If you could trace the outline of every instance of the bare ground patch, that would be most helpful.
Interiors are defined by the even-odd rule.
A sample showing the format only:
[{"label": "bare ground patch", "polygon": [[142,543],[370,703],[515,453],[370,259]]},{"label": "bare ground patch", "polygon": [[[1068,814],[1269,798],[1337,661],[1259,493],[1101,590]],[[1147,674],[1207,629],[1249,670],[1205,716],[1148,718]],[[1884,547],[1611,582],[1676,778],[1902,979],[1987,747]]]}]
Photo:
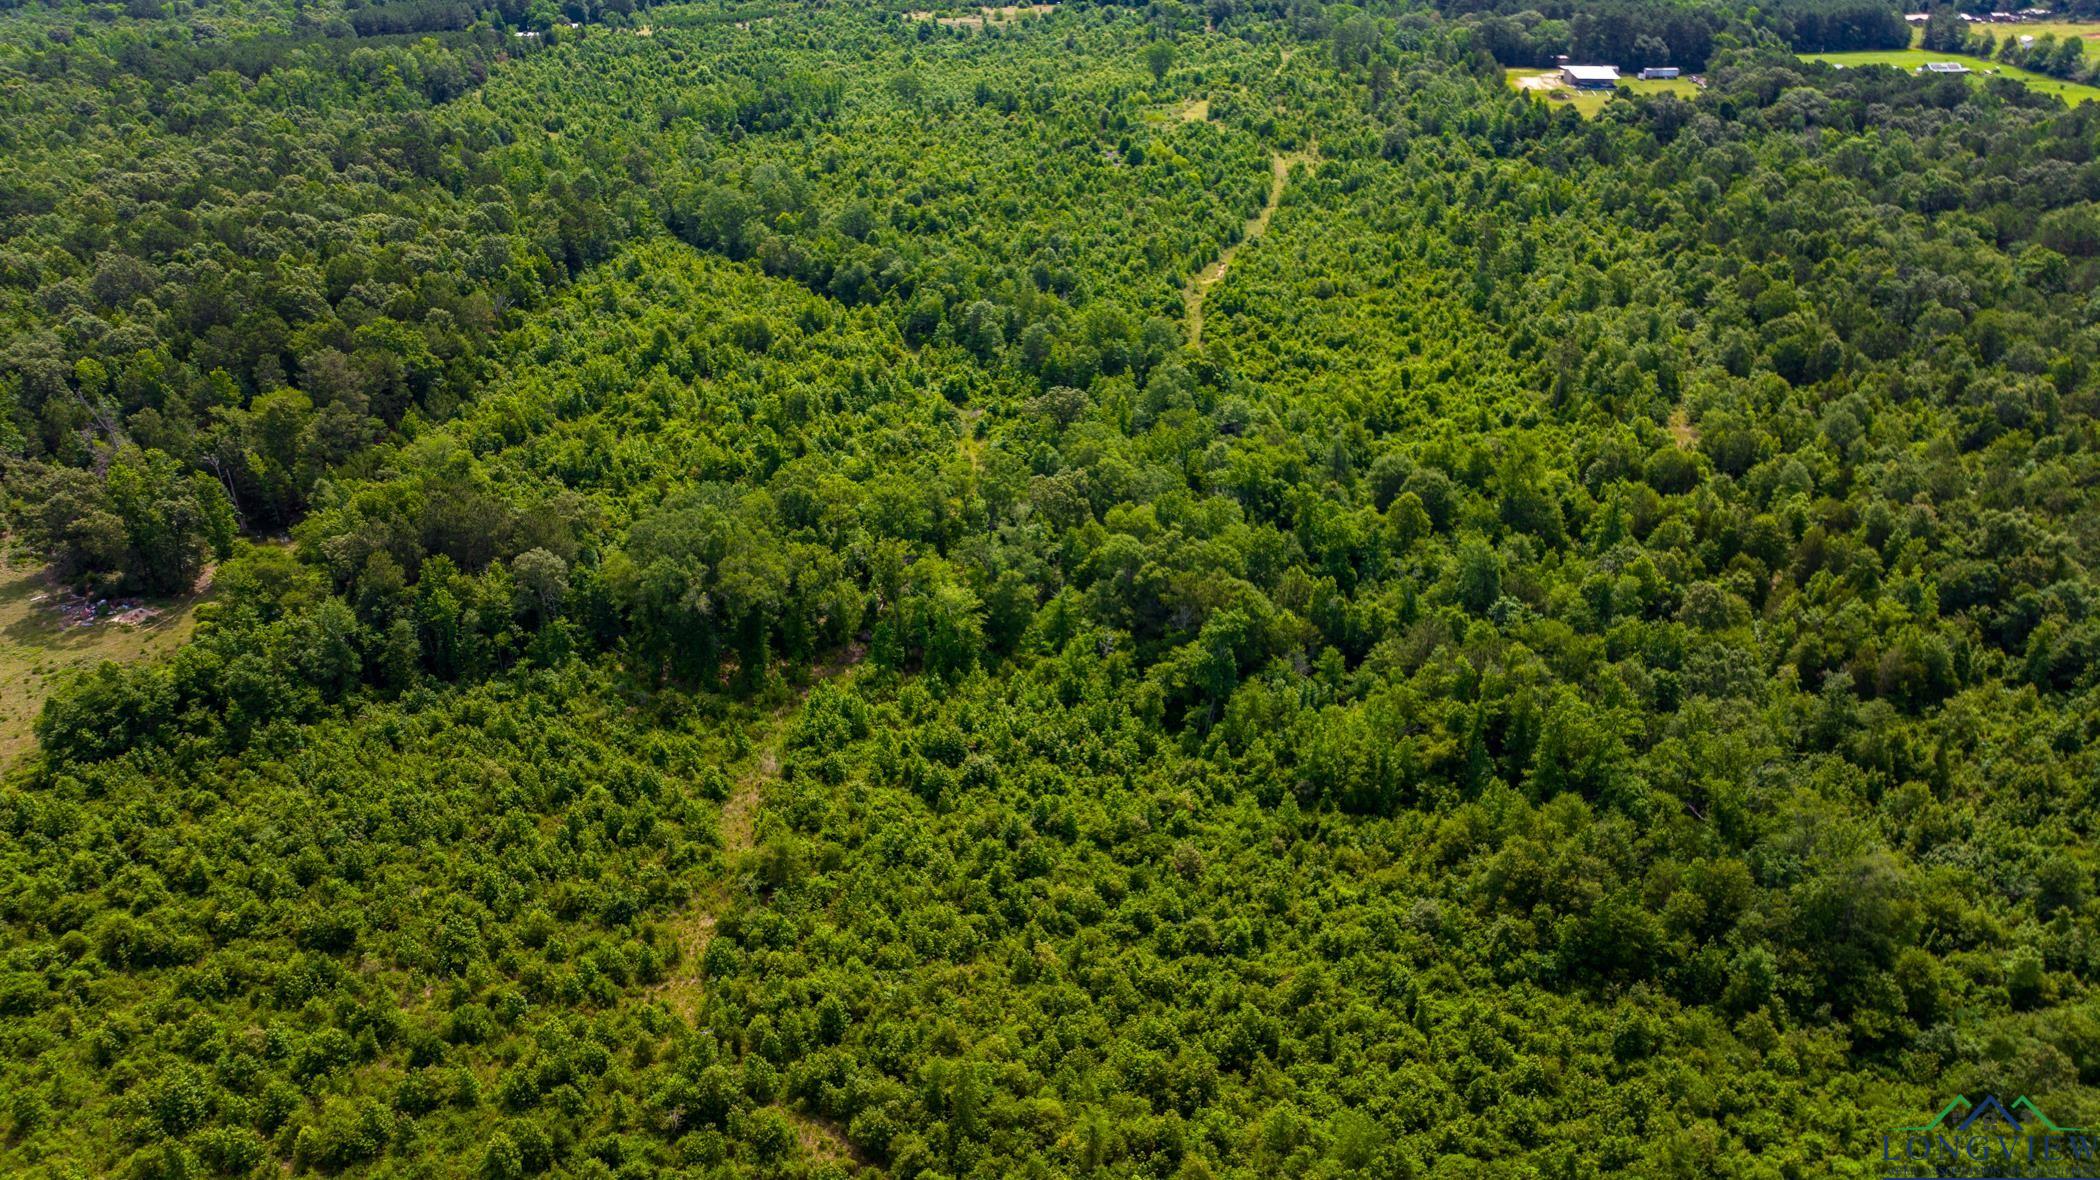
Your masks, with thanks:
[{"label": "bare ground patch", "polygon": [[930,10],[914,10],[905,12],[902,17],[909,21],[933,21],[946,27],[981,28],[988,24],[1001,25],[1013,23],[1024,15],[1045,15],[1055,11],[1055,4],[1040,3],[1027,5],[983,6],[974,13],[940,15]]},{"label": "bare ground patch", "polygon": [[794,1125],[799,1146],[806,1157],[823,1162],[837,1162],[859,1167],[868,1166],[871,1162],[854,1147],[836,1122],[822,1117],[783,1107],[782,1111]]},{"label": "bare ground patch", "polygon": [[209,596],[212,572],[208,567],[193,593],[171,599],[82,597],[55,583],[40,563],[12,552],[0,537],[0,771],[34,749],[33,725],[47,696],[68,677],[106,661],[129,663],[165,656],[181,646],[196,629],[195,607]]},{"label": "bare ground patch", "polygon": [[1687,411],[1681,406],[1672,410],[1667,423],[1667,429],[1678,448],[1688,450],[1697,446],[1700,436],[1698,428],[1690,419]]}]

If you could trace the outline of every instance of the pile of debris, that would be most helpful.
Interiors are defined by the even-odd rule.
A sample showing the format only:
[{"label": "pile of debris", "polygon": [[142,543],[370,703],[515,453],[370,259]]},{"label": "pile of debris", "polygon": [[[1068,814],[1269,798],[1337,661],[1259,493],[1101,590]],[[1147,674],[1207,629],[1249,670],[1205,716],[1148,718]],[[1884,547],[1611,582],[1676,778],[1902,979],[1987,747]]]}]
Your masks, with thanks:
[{"label": "pile of debris", "polygon": [[161,611],[138,600],[99,598],[72,592],[57,591],[37,594],[30,599],[33,605],[56,599],[52,608],[58,613],[62,626],[70,627],[91,626],[100,623],[112,623],[129,626],[143,625],[158,617]]}]

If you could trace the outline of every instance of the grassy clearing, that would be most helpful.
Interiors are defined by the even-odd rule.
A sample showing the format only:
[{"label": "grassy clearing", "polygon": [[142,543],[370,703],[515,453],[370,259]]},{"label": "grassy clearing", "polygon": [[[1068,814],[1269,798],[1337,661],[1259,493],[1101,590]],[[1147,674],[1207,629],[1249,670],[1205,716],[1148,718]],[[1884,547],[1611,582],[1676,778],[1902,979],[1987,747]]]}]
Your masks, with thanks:
[{"label": "grassy clearing", "polygon": [[1210,103],[1208,97],[1187,99],[1157,107],[1146,111],[1143,117],[1148,123],[1159,125],[1208,121],[1210,114]]},{"label": "grassy clearing", "polygon": [[1972,26],[1972,31],[1994,38],[2007,37],[2052,35],[2059,40],[2069,39],[2100,40],[2100,23],[2068,21],[2038,21],[2018,24]]},{"label": "grassy clearing", "polygon": [[1979,79],[1992,75],[2014,78],[2039,91],[2062,97],[2067,103],[2074,104],[2100,98],[2100,88],[2066,81],[1972,56],[1931,52],[1913,49],[1803,55],[1804,60],[1824,62],[1849,68],[1883,65],[1914,71],[1928,61],[1957,61],[1977,72],[1970,76]]},{"label": "grassy clearing", "polygon": [[1557,69],[1526,68],[1505,70],[1505,80],[1512,88],[1536,94],[1550,102],[1570,105],[1585,118],[1595,118],[1616,94],[1648,94],[1671,93],[1688,100],[1699,92],[1699,87],[1687,78],[1646,81],[1635,78],[1622,78],[1616,91],[1578,91],[1561,84]]},{"label": "grassy clearing", "polygon": [[1652,82],[1643,82],[1638,78],[1628,78],[1618,86],[1628,94],[1676,94],[1677,99],[1695,99],[1699,93],[1699,84],[1688,78],[1658,78]]},{"label": "grassy clearing", "polygon": [[151,620],[136,626],[104,621],[84,626],[65,626],[54,604],[56,592],[39,565],[23,559],[0,543],[0,770],[10,766],[35,745],[32,727],[46,696],[68,675],[107,660],[130,662],[166,654],[182,644],[196,628],[195,608],[211,591],[171,601],[145,600],[160,612]]},{"label": "grassy clearing", "polygon": [[1623,80],[1620,85],[1620,91],[1633,94],[1674,94],[1688,101],[1695,97],[1700,91],[1700,86],[1686,78],[1681,77],[1674,79],[1642,80],[1637,78]]}]

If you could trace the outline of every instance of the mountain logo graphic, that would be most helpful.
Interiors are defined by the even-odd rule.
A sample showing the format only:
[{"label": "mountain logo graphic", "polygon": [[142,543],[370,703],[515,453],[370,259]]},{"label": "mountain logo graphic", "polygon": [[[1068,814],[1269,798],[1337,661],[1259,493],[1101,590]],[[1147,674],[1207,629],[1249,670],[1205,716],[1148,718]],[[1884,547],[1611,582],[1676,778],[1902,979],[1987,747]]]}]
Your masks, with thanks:
[{"label": "mountain logo graphic", "polygon": [[[2009,1131],[2016,1134],[2022,1130],[2019,1120],[1995,1095],[1989,1095],[1982,1101],[1973,1105],[1957,1126],[1956,1130],[1965,1131],[1988,1119],[2004,1123]],[[1979,1130],[1990,1129],[1987,1121]]]},{"label": "mountain logo graphic", "polygon": [[1976,1100],[1957,1094],[1927,1124],[1899,1127],[1880,1136],[1881,1163],[1917,1180],[1927,1177],[2003,1180],[2015,1176],[2100,1177],[2100,1136],[2060,1125],[2025,1094],[2008,1103],[1993,1093]]},{"label": "mountain logo graphic", "polygon": [[1927,1124],[1897,1128],[1898,1131],[1928,1133],[1942,1130],[2009,1133],[2059,1133],[2078,1132],[2081,1128],[2060,1126],[2052,1120],[2027,1096],[2022,1095],[2008,1106],[1995,1095],[1986,1095],[1980,1102],[1971,1102],[1966,1096],[1957,1095]]}]

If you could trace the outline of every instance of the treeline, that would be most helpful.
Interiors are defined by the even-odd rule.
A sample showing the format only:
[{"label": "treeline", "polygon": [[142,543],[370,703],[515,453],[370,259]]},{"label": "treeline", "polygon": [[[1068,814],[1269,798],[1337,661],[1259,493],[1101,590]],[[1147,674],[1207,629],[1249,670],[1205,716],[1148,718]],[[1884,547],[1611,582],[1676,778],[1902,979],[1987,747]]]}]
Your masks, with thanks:
[{"label": "treeline", "polygon": [[25,467],[1,471],[31,506],[18,519],[22,540],[51,559],[56,576],[106,592],[125,590],[164,595],[190,592],[210,561],[230,556],[237,531],[235,514],[223,487],[204,471],[185,471],[165,453],[128,447],[113,454],[108,472],[101,474],[65,467]]},{"label": "treeline", "polygon": [[1796,52],[1814,53],[1907,48],[1911,42],[1911,25],[1901,18],[1906,14],[1898,5],[1874,0],[1839,0],[1830,3],[1819,0],[1784,0],[1779,4],[1758,6],[1764,20]]},{"label": "treeline", "polygon": [[191,83],[225,69],[254,81],[274,72],[312,71],[369,86],[390,66],[409,88],[434,105],[449,102],[485,80],[489,69],[502,56],[535,48],[515,46],[492,29],[474,35],[447,37],[436,52],[420,38],[373,38],[352,42],[315,31],[205,41],[165,36],[114,38],[96,45],[94,53],[67,49],[35,60],[28,70],[43,75],[88,73],[106,83],[128,76],[166,87]]},{"label": "treeline", "polygon": [[627,17],[648,7],[647,0],[566,0],[559,4],[521,0],[354,0],[343,9],[343,18],[358,37],[368,37],[463,30],[485,20],[500,30],[527,30],[544,34],[570,22],[581,24]]},{"label": "treeline", "polygon": [[1790,0],[1756,7],[1753,13],[1738,4],[1693,0],[1671,3],[1622,0],[1605,4],[1554,5],[1457,3],[1439,6],[1473,34],[1477,43],[1504,66],[1552,66],[1563,56],[1575,61],[1614,64],[1629,72],[1651,66],[1675,66],[1691,72],[1705,69],[1720,37],[1725,34],[1739,43],[1767,30],[1801,52],[1819,52],[1908,47],[1911,33],[1899,10],[1885,0]]},{"label": "treeline", "polygon": [[[380,35],[459,31],[472,25],[479,15],[476,7],[465,0],[392,0],[386,3],[348,7],[345,13],[350,26],[360,38]],[[522,5],[512,4],[504,15],[507,19],[523,16],[525,11]],[[501,13],[503,6],[490,6]]]}]

